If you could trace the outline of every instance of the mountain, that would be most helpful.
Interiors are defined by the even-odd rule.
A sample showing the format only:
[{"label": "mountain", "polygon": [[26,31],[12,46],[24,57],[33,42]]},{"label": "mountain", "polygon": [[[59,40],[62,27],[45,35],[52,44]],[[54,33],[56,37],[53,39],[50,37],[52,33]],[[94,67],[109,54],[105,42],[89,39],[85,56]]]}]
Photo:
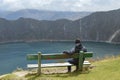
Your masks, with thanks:
[{"label": "mountain", "polygon": [[87,40],[87,39],[96,41],[100,41],[115,42],[120,42],[120,21],[119,23],[120,19],[120,9],[116,10],[115,10],[104,12],[96,12],[88,16],[83,18],[83,19],[77,21],[75,22],[80,22],[81,20],[81,25],[82,29],[82,31],[81,29],[82,39]]},{"label": "mountain", "polygon": [[4,13],[7,15],[4,15],[2,14],[3,12],[2,13],[0,11],[0,17],[10,20],[15,20],[20,18],[21,17],[26,18],[30,18],[40,20],[50,20],[65,19],[75,20],[81,18],[82,18],[89,15],[90,14],[92,13],[90,12],[71,12],[65,11],[67,12],[59,11],[46,11],[42,10],[28,9],[22,9],[24,10],[20,10],[13,12],[9,12],[9,14],[6,10]]},{"label": "mountain", "polygon": [[112,42],[120,43],[120,9],[116,10],[115,10],[103,12],[96,12],[81,19],[75,20],[74,21],[65,19],[61,19],[52,21],[46,20],[38,20],[27,18],[20,18],[16,20],[8,20],[1,18],[0,19],[0,42],[5,42],[22,41],[28,41],[45,40],[73,40],[77,38],[80,38],[81,40],[94,41]]},{"label": "mountain", "polygon": [[[31,19],[20,18],[17,20],[11,21],[4,19],[1,18],[0,21],[0,42],[6,42],[21,41],[27,41],[42,40],[58,40],[73,39],[74,37],[75,36],[70,36],[74,34],[71,34],[75,32],[70,32],[72,33],[69,32],[74,30],[75,31],[74,29],[72,30],[68,30],[71,28],[72,29],[71,27],[63,27],[66,25],[72,22],[72,21],[64,19],[53,21],[42,20],[42,21]],[[66,31],[69,33],[64,32]],[[67,36],[69,37],[66,37]]]}]

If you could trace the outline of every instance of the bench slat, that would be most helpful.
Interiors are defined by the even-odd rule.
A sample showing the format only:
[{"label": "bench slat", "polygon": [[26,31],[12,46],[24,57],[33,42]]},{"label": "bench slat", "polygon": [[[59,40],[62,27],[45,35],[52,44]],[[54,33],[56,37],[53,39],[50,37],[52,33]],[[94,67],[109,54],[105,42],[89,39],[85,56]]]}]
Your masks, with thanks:
[{"label": "bench slat", "polygon": [[[78,58],[78,54],[71,55],[61,54],[63,53],[59,54],[61,53],[57,54],[58,53],[54,54],[42,54],[41,57],[42,60],[49,60],[53,59],[51,60],[56,59],[63,59],[74,58]],[[27,60],[38,60],[38,54],[28,54],[27,56]],[[85,59],[87,57],[92,57],[93,56],[93,52],[85,52],[84,55]]]},{"label": "bench slat", "polygon": [[[51,63],[47,64],[41,64],[41,67],[61,67],[68,66],[72,66],[72,64],[66,63]],[[30,68],[37,68],[38,66],[38,64],[28,64],[27,67]]]},{"label": "bench slat", "polygon": [[[61,67],[70,66],[74,65],[67,62],[63,62],[65,63],[51,63],[45,64],[41,64],[41,67],[45,67],[43,68],[48,67]],[[30,68],[37,68],[38,66],[38,64],[28,64],[27,67]],[[92,64],[88,61],[84,61],[84,63],[82,63],[86,66],[90,66],[88,65]]]}]

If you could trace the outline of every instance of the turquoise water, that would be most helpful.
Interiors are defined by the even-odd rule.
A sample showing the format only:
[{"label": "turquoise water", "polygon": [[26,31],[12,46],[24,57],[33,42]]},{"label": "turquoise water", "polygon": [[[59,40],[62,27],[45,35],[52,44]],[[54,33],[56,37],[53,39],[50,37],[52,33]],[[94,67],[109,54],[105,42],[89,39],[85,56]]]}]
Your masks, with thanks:
[{"label": "turquoise water", "polygon": [[[26,59],[26,55],[29,54],[31,54],[39,52],[39,51],[43,53],[60,53],[64,51],[65,50],[70,50],[73,46],[74,48],[74,42],[47,42],[43,41],[45,42],[39,42],[23,43],[12,43],[0,44],[0,75],[3,74],[10,72],[11,72],[17,68],[18,67],[24,68],[25,69],[28,62]],[[92,58],[96,58],[98,57],[103,58],[104,56],[119,55],[120,53],[120,44],[114,44],[98,42],[82,42],[82,44],[86,47],[88,51],[90,51],[94,52],[94,57]],[[45,60],[44,62],[46,62]]]}]

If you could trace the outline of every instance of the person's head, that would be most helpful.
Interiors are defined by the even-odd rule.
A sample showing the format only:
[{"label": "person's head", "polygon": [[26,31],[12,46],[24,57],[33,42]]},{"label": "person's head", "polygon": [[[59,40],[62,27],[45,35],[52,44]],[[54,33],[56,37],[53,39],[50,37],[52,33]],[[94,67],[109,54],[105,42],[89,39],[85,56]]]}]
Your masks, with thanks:
[{"label": "person's head", "polygon": [[81,43],[79,39],[76,39],[75,42],[75,44]]}]

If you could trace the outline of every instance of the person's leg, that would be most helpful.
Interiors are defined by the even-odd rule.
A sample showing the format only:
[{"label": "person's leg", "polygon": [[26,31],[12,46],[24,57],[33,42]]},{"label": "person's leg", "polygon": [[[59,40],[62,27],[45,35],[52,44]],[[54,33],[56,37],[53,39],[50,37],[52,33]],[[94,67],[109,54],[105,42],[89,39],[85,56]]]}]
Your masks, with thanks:
[{"label": "person's leg", "polygon": [[80,59],[73,59],[73,64],[76,66],[76,70],[74,71],[78,71],[79,70],[78,61]]},{"label": "person's leg", "polygon": [[67,66],[68,70],[68,72],[71,72],[71,66]]},{"label": "person's leg", "polygon": [[[67,66],[68,70],[68,72],[71,72],[71,66]],[[74,63],[73,60],[68,60],[69,63],[72,64]]]}]

